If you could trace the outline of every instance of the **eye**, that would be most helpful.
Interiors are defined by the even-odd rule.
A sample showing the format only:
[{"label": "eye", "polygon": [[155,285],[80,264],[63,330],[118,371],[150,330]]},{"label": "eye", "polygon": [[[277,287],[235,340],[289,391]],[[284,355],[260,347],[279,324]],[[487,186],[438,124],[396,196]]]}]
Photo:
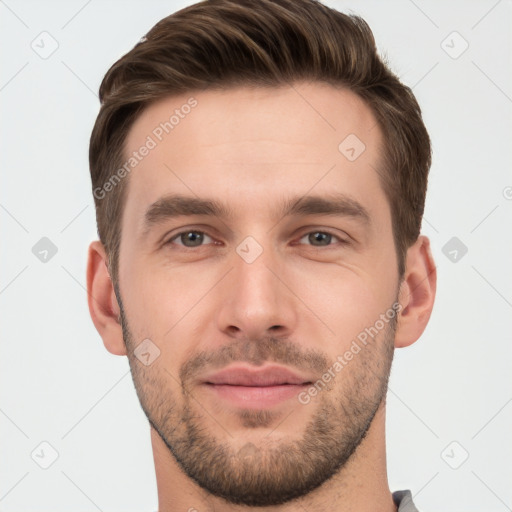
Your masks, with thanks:
[{"label": "eye", "polygon": [[337,240],[340,244],[348,244],[349,242],[335,235],[325,231],[313,231],[306,234],[300,238],[299,243],[305,239],[309,242],[315,247],[323,247],[330,246],[333,239]]},{"label": "eye", "polygon": [[[205,232],[197,230],[186,230],[176,234],[165,243],[165,245],[171,245],[173,244],[187,248],[194,248],[203,246],[206,244],[214,242],[213,238],[206,234]],[[319,230],[306,233],[299,239],[299,244],[309,244],[316,248],[332,246],[337,242],[340,244],[348,244],[349,242],[327,231],[322,231]]]},{"label": "eye", "polygon": [[166,242],[166,244],[170,244],[174,242],[178,245],[181,245],[188,248],[192,248],[201,246],[205,240],[205,237],[211,241],[214,240],[205,233],[201,231],[193,230],[189,230],[178,233]]}]

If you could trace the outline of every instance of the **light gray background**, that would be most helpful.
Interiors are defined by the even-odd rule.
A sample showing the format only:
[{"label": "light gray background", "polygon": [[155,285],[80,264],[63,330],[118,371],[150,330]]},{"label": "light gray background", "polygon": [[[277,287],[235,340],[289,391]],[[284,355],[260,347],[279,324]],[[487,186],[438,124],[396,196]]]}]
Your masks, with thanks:
[{"label": "light gray background", "polygon": [[[97,91],[103,75],[114,61],[128,51],[158,20],[190,2],[162,1],[26,1],[0,0],[1,75],[0,79],[2,184],[0,188],[0,216],[2,231],[0,294],[2,325],[0,368],[0,511],[155,511],[158,504],[148,424],[136,397],[126,359],[108,354],[90,319],[84,290],[87,244],[97,237],[88,166],[88,140],[99,106]],[[390,383],[387,432],[390,489],[411,489],[417,506],[424,511],[504,511],[512,509],[512,409],[511,354],[512,154],[511,2],[493,0],[448,2],[411,0],[375,1],[326,1],[341,11],[361,14],[372,27],[381,53],[386,54],[393,69],[416,94],[433,142],[434,156],[422,233],[430,237],[438,269],[438,293],[432,317],[423,337],[410,348],[397,350]],[[59,251],[44,264],[31,251],[42,237],[48,237]],[[457,237],[469,250],[455,262],[442,252],[451,237]],[[50,50],[52,41],[45,31],[59,44],[57,50],[44,60],[30,45]],[[48,442],[60,455],[47,470],[38,465],[51,462],[51,451],[40,442]],[[463,48],[463,38],[470,47],[456,59],[452,57]]]}]

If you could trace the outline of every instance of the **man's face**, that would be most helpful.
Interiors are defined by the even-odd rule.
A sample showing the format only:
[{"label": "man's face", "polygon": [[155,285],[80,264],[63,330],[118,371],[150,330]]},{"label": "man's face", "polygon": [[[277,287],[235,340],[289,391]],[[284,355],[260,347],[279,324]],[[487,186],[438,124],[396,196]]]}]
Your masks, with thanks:
[{"label": "man's face", "polygon": [[[360,443],[385,395],[392,357],[396,316],[389,314],[398,294],[398,273],[392,233],[390,209],[378,179],[383,137],[369,108],[351,92],[315,83],[279,88],[239,88],[221,92],[212,90],[166,99],[150,106],[136,121],[126,141],[126,156],[148,144],[148,135],[156,144],[131,172],[122,221],[118,295],[121,305],[124,338],[139,399],[148,419],[167,446],[180,468],[202,488],[231,502],[259,506],[283,503],[312,491],[340,470]],[[187,199],[216,202],[223,206],[218,215],[208,214],[208,208],[190,205]],[[259,371],[284,367],[295,374],[297,381],[277,374],[257,377]],[[169,133],[157,128],[179,109]],[[145,349],[140,361],[133,352],[147,338]],[[239,371],[229,378],[217,372],[238,367]],[[192,95],[197,102],[193,108],[181,108]],[[177,195],[183,200],[164,203]],[[249,376],[257,380],[240,381]]]}]

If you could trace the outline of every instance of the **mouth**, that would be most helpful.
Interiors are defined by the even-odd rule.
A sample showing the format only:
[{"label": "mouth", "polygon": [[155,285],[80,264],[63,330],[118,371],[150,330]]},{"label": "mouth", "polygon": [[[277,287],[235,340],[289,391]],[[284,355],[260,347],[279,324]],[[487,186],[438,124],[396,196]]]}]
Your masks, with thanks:
[{"label": "mouth", "polygon": [[246,366],[238,366],[228,368],[206,377],[203,382],[204,388],[213,393],[216,397],[229,402],[240,407],[249,408],[265,408],[273,406],[297,396],[304,388],[312,384],[311,377],[299,375],[284,367],[274,366],[256,369]]}]

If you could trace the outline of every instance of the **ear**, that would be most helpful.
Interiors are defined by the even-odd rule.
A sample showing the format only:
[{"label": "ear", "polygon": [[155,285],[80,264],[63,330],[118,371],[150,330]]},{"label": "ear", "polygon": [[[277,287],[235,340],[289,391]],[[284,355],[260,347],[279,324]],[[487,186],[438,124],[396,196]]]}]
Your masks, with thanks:
[{"label": "ear", "polygon": [[90,244],[88,252],[87,278],[88,305],[92,320],[108,351],[116,355],[126,355],[127,353],[123,337],[122,329],[119,318],[120,310],[115,294],[113,285],[107,267],[107,257],[103,244],[99,241],[95,241]]},{"label": "ear", "polygon": [[395,347],[406,347],[415,342],[421,335],[425,329],[432,311],[435,297],[437,277],[436,268],[431,252],[429,239],[422,235],[407,251],[405,272],[399,294],[399,301],[402,307],[397,327],[395,339]]}]

